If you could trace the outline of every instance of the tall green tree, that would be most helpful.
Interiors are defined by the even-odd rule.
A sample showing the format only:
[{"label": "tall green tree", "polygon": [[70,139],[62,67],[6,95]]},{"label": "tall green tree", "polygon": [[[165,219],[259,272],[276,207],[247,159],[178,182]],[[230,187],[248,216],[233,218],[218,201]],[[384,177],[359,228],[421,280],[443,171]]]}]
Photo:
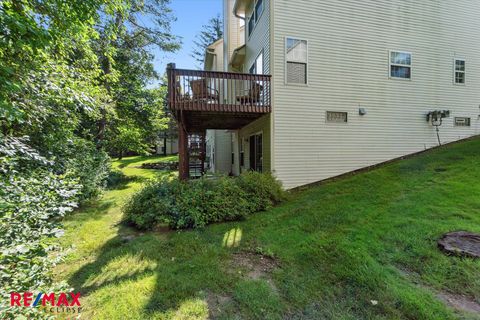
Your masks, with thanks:
[{"label": "tall green tree", "polygon": [[198,67],[202,67],[204,62],[205,56],[205,52],[208,46],[212,44],[223,37],[223,21],[219,14],[218,15],[210,19],[207,24],[202,26],[202,30],[198,33],[194,42],[194,47],[192,51],[191,56],[198,62]]},{"label": "tall green tree", "polygon": [[109,159],[104,150],[110,146],[122,146],[115,151],[119,153],[132,150],[140,152],[148,147],[154,133],[163,129],[163,90],[148,88],[148,84],[157,77],[152,65],[153,57],[150,50],[155,46],[165,51],[175,51],[180,45],[170,31],[170,24],[174,18],[166,0],[0,0],[0,280],[0,313],[8,319],[19,318],[50,319],[53,315],[44,313],[40,308],[13,308],[8,305],[8,292],[59,292],[67,289],[54,285],[49,270],[56,261],[52,251],[56,247],[53,238],[62,235],[60,219],[82,202],[97,196],[104,185],[109,168]]},{"label": "tall green tree", "polygon": [[145,99],[150,93],[146,88],[157,76],[153,68],[151,49],[156,47],[164,51],[178,50],[180,44],[170,30],[170,24],[174,19],[168,0],[49,0],[45,1],[29,0],[5,0],[0,3],[0,79],[0,127],[4,134],[20,136],[29,135],[34,146],[46,152],[56,153],[55,149],[65,142],[77,137],[96,141],[101,148],[109,118],[117,120],[126,117],[137,117],[134,123],[150,126],[159,120],[155,117],[144,118],[148,114],[145,101],[158,101]]},{"label": "tall green tree", "polygon": [[[111,104],[101,111],[101,117],[97,124],[97,141],[99,145],[106,147],[109,152],[119,156],[128,151],[138,152],[147,150],[146,146],[154,142],[154,137],[166,122],[162,120],[163,114],[163,107],[162,90],[155,91],[147,89],[152,81],[158,80],[158,74],[154,71],[151,49],[156,48],[162,51],[173,52],[180,47],[179,40],[170,32],[170,25],[174,18],[166,0],[151,0],[145,1],[131,0],[127,16],[117,15],[115,19],[104,20],[102,25],[98,26],[101,35],[97,43],[98,54],[100,58],[104,77],[104,84],[111,97]],[[121,30],[114,39],[110,38],[108,31],[112,28]],[[125,141],[119,141],[120,137],[125,137]],[[119,150],[119,145],[124,146]],[[124,149],[130,146],[130,150]]]},{"label": "tall green tree", "polygon": [[74,0],[66,2],[61,0],[38,1],[32,0],[4,0],[0,4],[0,55],[2,63],[0,65],[0,124],[4,133],[17,133],[24,124],[40,123],[46,120],[52,108],[60,106],[55,112],[71,111],[72,103],[82,107],[100,96],[94,80],[99,71],[96,56],[91,49],[90,42],[97,34],[94,29],[94,21],[99,19],[98,11],[102,8],[121,10],[122,6],[101,0]]},{"label": "tall green tree", "polygon": [[[149,145],[154,132],[162,126],[162,96],[146,87],[157,77],[152,65],[153,57],[151,50],[154,46],[166,51],[178,50],[179,43],[170,31],[170,24],[174,19],[167,0],[45,0],[5,0],[0,3],[0,129],[3,136],[21,137],[28,136],[28,145],[55,162],[55,171],[77,176],[85,187],[82,191],[82,197],[96,194],[90,182],[104,175],[96,171],[105,169],[105,155],[102,151],[113,144],[103,142],[106,132],[110,138],[122,130],[132,128],[136,134],[125,136],[138,138],[133,145]],[[132,147],[132,151],[139,151],[139,147]],[[98,179],[98,187],[103,183]],[[85,161],[87,157],[93,161]]]}]

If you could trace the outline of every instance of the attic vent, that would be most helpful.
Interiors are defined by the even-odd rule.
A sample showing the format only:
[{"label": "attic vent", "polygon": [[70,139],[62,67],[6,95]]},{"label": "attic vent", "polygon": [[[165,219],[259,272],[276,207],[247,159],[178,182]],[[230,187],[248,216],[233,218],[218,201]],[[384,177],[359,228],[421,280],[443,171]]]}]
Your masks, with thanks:
[{"label": "attic vent", "polygon": [[470,118],[466,117],[455,117],[454,122],[455,120],[455,126],[461,126],[465,127],[466,126],[470,126],[471,120]]},{"label": "attic vent", "polygon": [[328,122],[339,123],[346,123],[348,120],[348,116],[347,112],[337,112],[327,111],[326,121]]}]

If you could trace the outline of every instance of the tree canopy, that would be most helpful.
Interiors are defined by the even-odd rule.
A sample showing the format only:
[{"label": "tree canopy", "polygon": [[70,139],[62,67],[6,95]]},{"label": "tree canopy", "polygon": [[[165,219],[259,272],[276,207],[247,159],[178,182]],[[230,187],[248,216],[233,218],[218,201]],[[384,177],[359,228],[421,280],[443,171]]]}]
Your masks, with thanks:
[{"label": "tree canopy", "polygon": [[172,52],[179,48],[180,43],[170,30],[170,24],[174,20],[168,0],[73,0],[69,1],[57,0],[40,1],[32,0],[5,0],[0,6],[0,56],[2,60],[0,67],[0,123],[3,134],[35,137],[31,143],[41,151],[56,152],[62,141],[80,138],[94,142],[97,146],[111,152],[112,141],[108,141],[109,136],[118,140],[117,134],[127,128],[138,134],[132,151],[140,151],[137,145],[152,143],[155,134],[167,121],[162,121],[163,113],[162,90],[147,87],[150,83],[158,78],[153,66],[152,48],[157,47],[164,51]]},{"label": "tree canopy", "polygon": [[51,252],[55,247],[52,239],[62,234],[58,220],[78,205],[99,195],[106,183],[110,168],[108,155],[121,156],[127,152],[147,153],[169,120],[164,113],[165,87],[152,85],[159,78],[153,66],[153,47],[169,53],[177,50],[180,44],[176,36],[171,33],[170,24],[175,19],[169,7],[170,0],[2,0],[0,4],[0,233],[0,277],[2,284],[0,291],[2,316],[15,319],[20,314],[29,318],[50,318],[37,308],[12,308],[5,304],[9,292],[57,292],[63,288],[54,285],[48,271],[55,261]]}]

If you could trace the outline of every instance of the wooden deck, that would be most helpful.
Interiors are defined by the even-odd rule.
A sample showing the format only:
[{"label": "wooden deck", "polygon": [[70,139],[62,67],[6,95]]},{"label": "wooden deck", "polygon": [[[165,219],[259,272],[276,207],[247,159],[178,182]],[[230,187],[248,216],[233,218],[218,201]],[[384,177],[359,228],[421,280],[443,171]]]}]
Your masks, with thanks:
[{"label": "wooden deck", "polygon": [[179,175],[181,179],[188,179],[190,175],[189,146],[188,139],[194,135],[204,135],[207,129],[215,129],[238,130],[266,114],[272,112],[271,99],[271,76],[225,72],[217,72],[181,69],[176,69],[174,64],[169,64],[167,69],[168,87],[168,106],[178,123],[179,133]]},{"label": "wooden deck", "polygon": [[188,122],[184,125],[191,131],[210,129],[239,129],[254,120],[266,114],[271,112],[271,76],[225,72],[217,72],[177,69],[170,65],[167,70],[168,82],[168,106],[177,119]]}]

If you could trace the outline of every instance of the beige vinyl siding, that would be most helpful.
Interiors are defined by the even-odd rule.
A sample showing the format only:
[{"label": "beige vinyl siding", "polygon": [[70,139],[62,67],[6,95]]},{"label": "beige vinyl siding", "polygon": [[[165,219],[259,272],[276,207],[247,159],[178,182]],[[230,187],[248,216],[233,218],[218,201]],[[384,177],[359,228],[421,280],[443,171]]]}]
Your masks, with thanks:
[{"label": "beige vinyl siding", "polygon": [[266,115],[243,128],[238,132],[238,142],[243,144],[244,156],[244,165],[240,171],[243,172],[250,168],[249,157],[249,142],[245,140],[250,137],[250,136],[261,132],[263,135],[262,139],[263,167],[263,172],[271,172],[271,156],[270,150],[271,142],[270,119],[270,115]]},{"label": "beige vinyl siding", "polygon": [[[232,171],[231,160],[231,143],[232,135],[229,131],[223,130],[207,130],[206,134],[207,154],[208,152],[210,172],[221,174],[228,174]],[[224,71],[224,40],[219,40],[208,47],[214,50],[214,57],[212,65],[209,67],[205,66],[205,70],[210,71]],[[221,88],[221,81],[217,79],[217,84],[211,87]],[[220,89],[220,96],[223,97],[223,90]]]},{"label": "beige vinyl siding", "polygon": [[[263,0],[264,4],[264,10],[250,37],[248,35],[248,26],[245,27],[246,51],[246,55],[244,67],[244,72],[248,73],[255,60],[263,50],[263,74],[270,74],[270,4],[271,0]],[[252,1],[250,6],[247,11],[245,16],[250,17],[254,8],[254,1]]]},{"label": "beige vinyl siding", "polygon": [[234,131],[233,133],[232,131],[232,152],[234,155],[234,163],[232,163],[232,171],[233,175],[237,175],[236,176],[240,174],[240,159],[239,155],[240,149],[239,150],[240,146],[238,131]]},{"label": "beige vinyl siding", "polygon": [[220,174],[230,174],[232,171],[231,157],[232,147],[232,132],[225,130],[206,130],[206,151],[207,153],[209,170],[213,173]]},{"label": "beige vinyl siding", "polygon": [[224,70],[229,71],[229,63],[233,53],[235,49],[240,47],[245,44],[245,27],[241,25],[241,19],[240,19],[234,15],[233,11],[235,0],[224,0],[223,4],[224,6],[224,50],[225,54],[224,59]]},{"label": "beige vinyl siding", "polygon": [[214,142],[215,140],[215,159],[214,172],[222,174],[228,174],[232,172],[231,156],[232,148],[232,136],[231,132],[224,130],[213,130],[215,137]]},{"label": "beige vinyl siding", "polygon": [[[432,0],[428,1],[398,0],[339,0],[293,1],[279,0],[274,2],[274,16],[272,71],[274,82],[274,103],[273,108],[275,173],[287,188],[303,185],[435,146],[437,142],[435,130],[425,119],[428,111],[447,109],[452,111],[450,118],[445,119],[440,131],[442,142],[452,141],[480,133],[479,119],[480,91],[480,0]],[[285,85],[285,36],[308,40],[308,86]],[[389,79],[389,50],[412,53],[412,80]],[[453,65],[455,56],[466,60],[466,85],[454,85]],[[326,123],[326,111],[348,112],[348,123]],[[454,127],[454,117],[471,117],[471,127]],[[367,109],[367,115],[359,116],[358,107]]]},{"label": "beige vinyl siding", "polygon": [[[234,145],[235,161],[239,162],[233,165],[234,174],[250,169],[249,158],[249,143],[244,139],[248,139],[251,135],[262,132],[263,146],[262,145],[263,159],[263,172],[271,172],[271,115],[266,115],[237,131],[234,137]],[[246,43],[246,56],[243,71],[247,73],[252,65],[260,54],[263,53],[263,74],[270,74],[270,6],[271,0],[264,0],[264,10],[252,33],[248,37],[248,21],[246,21],[245,31],[244,35]],[[244,156],[244,166],[239,168],[240,154],[240,144],[243,144]],[[251,15],[253,9],[254,1],[252,1],[251,5],[246,12],[247,18]]]},{"label": "beige vinyl siding", "polygon": [[224,49],[224,43],[223,39],[219,39],[208,47],[207,50],[213,51],[212,56],[211,63],[207,64],[204,64],[204,70],[209,71],[224,71],[224,53],[223,55]]}]

